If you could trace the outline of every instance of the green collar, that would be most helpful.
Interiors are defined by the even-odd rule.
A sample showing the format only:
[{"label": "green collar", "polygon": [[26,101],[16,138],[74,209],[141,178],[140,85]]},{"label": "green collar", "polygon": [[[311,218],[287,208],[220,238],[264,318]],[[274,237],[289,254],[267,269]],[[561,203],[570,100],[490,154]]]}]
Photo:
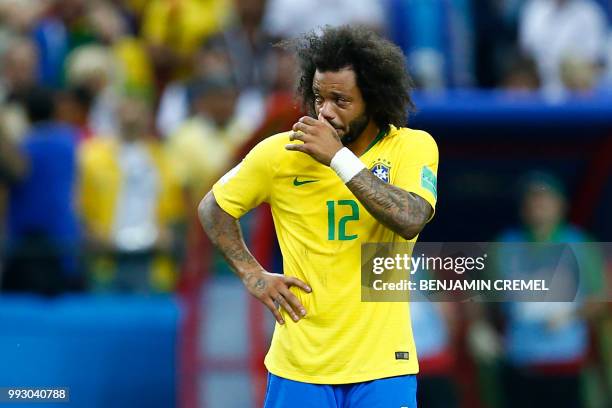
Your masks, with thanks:
[{"label": "green collar", "polygon": [[364,155],[374,146],[381,140],[384,138],[387,133],[389,128],[387,127],[386,127],[381,129],[375,138],[374,138],[361,155],[362,156]]}]

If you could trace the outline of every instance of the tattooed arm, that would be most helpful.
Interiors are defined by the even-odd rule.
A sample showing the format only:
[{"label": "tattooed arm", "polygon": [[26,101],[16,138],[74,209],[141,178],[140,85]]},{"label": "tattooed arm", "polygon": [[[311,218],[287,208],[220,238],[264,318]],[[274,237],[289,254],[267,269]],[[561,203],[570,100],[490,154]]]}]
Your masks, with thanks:
[{"label": "tattooed arm", "polygon": [[199,204],[198,211],[200,221],[205,231],[215,247],[220,251],[231,267],[240,278],[250,293],[268,307],[280,324],[284,324],[284,321],[274,302],[276,302],[288,312],[294,321],[297,321],[307,313],[295,295],[288,289],[292,286],[296,286],[310,293],[310,289],[306,284],[296,278],[267,272],[257,261],[249,251],[244,241],[238,220],[227,213],[218,205],[213,194],[209,192]]},{"label": "tattooed arm", "polygon": [[346,185],[372,216],[384,225],[408,240],[413,238],[422,230],[432,213],[432,207],[428,202],[416,194],[408,192],[395,186],[385,183],[366,169],[364,169],[350,180]]}]

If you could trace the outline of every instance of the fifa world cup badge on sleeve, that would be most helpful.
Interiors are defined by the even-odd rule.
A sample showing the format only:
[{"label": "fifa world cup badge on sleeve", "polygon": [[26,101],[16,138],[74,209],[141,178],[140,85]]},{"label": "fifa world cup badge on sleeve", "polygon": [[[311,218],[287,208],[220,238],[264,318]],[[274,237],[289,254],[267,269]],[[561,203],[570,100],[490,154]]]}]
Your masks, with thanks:
[{"label": "fifa world cup badge on sleeve", "polygon": [[426,189],[430,191],[433,195],[433,196],[437,198],[437,178],[434,172],[427,166],[423,166],[421,173],[421,186]]}]

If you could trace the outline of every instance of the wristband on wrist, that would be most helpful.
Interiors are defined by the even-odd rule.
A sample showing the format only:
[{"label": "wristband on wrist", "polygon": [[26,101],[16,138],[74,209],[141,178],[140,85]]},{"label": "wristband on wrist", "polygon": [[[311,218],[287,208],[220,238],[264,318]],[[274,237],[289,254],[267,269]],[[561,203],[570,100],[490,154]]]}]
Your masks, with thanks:
[{"label": "wristband on wrist", "polygon": [[334,156],[331,161],[330,166],[337,174],[346,185],[353,177],[366,167],[356,155],[347,148],[343,146]]}]

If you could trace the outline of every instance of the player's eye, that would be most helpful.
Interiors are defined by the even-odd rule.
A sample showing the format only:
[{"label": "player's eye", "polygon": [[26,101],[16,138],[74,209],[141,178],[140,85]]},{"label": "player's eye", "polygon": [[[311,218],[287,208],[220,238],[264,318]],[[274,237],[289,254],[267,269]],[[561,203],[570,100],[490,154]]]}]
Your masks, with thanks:
[{"label": "player's eye", "polygon": [[340,106],[346,106],[350,103],[349,102],[347,99],[343,98],[339,97],[341,98],[337,98],[336,103]]},{"label": "player's eye", "polygon": [[314,98],[315,103],[319,105],[323,103],[323,98],[319,95],[315,95],[315,100]]}]

